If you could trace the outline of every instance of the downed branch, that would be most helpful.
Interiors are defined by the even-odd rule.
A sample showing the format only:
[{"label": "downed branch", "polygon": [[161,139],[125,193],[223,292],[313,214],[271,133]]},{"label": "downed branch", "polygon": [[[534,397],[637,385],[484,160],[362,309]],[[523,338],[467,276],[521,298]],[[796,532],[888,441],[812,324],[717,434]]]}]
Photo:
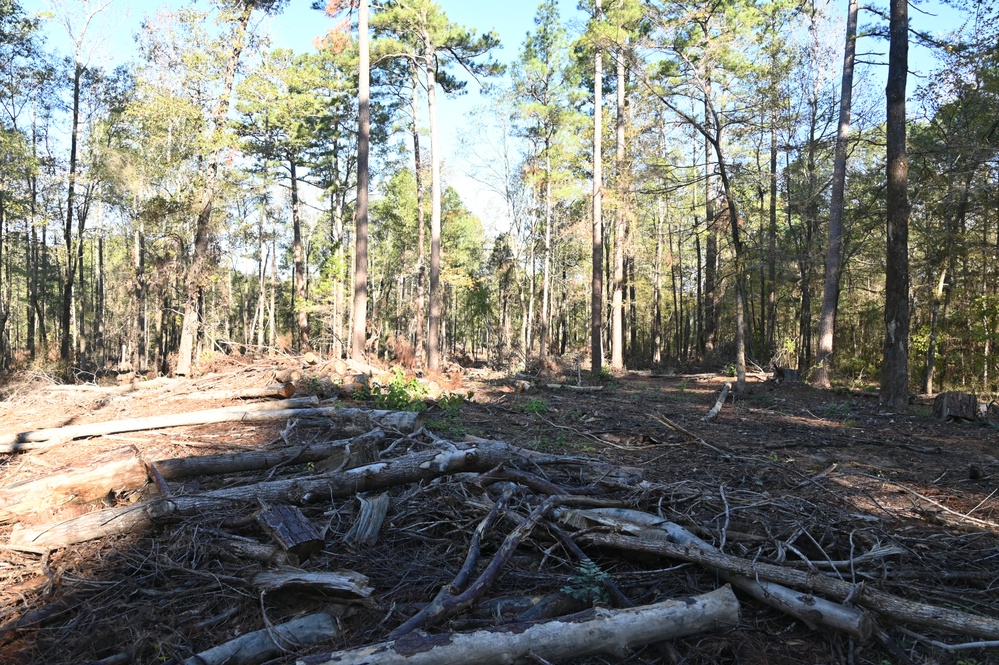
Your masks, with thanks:
[{"label": "downed branch", "polygon": [[328,612],[319,612],[243,635],[232,640],[192,656],[184,661],[185,665],[256,665],[283,655],[290,649],[319,644],[335,639],[340,631],[337,617],[343,613],[344,607],[335,606]]},{"label": "downed branch", "polygon": [[851,598],[853,602],[877,611],[899,622],[933,627],[994,640],[999,638],[999,619],[968,613],[953,609],[925,604],[830,577],[823,574],[788,569],[781,566],[759,562],[753,562],[719,552],[712,552],[693,544],[681,545],[666,541],[654,541],[614,534],[586,533],[578,537],[587,544],[654,554],[697,563],[751,578],[770,581],[796,588],[812,590],[839,599]]},{"label": "downed branch", "polygon": [[152,525],[154,521],[175,514],[192,514],[228,509],[232,502],[252,502],[257,500],[298,504],[352,496],[360,492],[383,489],[409,483],[429,481],[440,476],[462,471],[486,471],[515,456],[518,450],[503,442],[492,442],[465,449],[431,450],[344,471],[336,471],[314,476],[269,481],[165,499],[157,499],[125,507],[111,508],[83,515],[76,518],[30,528],[17,525],[10,535],[10,543],[14,548],[32,551],[58,548],[102,537],[139,531]]},{"label": "downed branch", "polygon": [[368,598],[372,592],[368,579],[365,575],[352,571],[325,572],[321,571],[309,572],[293,567],[288,567],[275,570],[267,570],[256,573],[250,580],[252,585],[264,591],[275,591],[281,589],[308,590],[358,598]]},{"label": "downed branch", "polygon": [[154,462],[155,467],[165,479],[170,480],[189,477],[265,470],[278,466],[313,463],[329,459],[337,455],[343,457],[348,444],[361,439],[370,440],[379,445],[383,443],[386,437],[382,430],[376,429],[369,432],[352,438],[268,451],[252,451],[196,457],[171,458]]},{"label": "downed branch", "polygon": [[702,421],[711,421],[718,415],[731,389],[731,383],[726,381],[714,405],[704,417],[702,417]]},{"label": "downed branch", "polygon": [[[871,636],[872,624],[869,614],[816,596],[806,595],[781,585],[722,570],[720,576],[735,587],[762,602],[780,611],[795,617],[813,629],[818,625],[834,629],[864,640]],[[673,523],[664,521],[653,515],[636,510],[598,508],[590,510],[569,510],[564,512],[562,518],[577,524],[579,520],[617,527],[639,538],[656,542],[668,537],[669,541],[681,545],[693,545],[718,554],[717,549],[680,526]]]},{"label": "downed branch", "polygon": [[474,632],[431,635],[412,633],[397,640],[349,650],[298,659],[300,665],[462,665],[473,662],[479,665],[504,664],[532,658],[540,662],[604,653],[615,659],[622,659],[632,650],[640,646],[734,626],[739,621],[739,604],[728,585],[706,594],[621,610],[598,608],[567,617],[532,625],[507,625]]}]

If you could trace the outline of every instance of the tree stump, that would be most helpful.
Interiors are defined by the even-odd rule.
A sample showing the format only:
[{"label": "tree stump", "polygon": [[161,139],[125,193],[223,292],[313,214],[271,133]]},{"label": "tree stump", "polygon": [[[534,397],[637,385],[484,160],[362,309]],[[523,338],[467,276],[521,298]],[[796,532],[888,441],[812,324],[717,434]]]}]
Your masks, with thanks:
[{"label": "tree stump", "polygon": [[933,415],[942,421],[957,420],[978,421],[982,415],[976,395],[962,392],[946,392],[936,396],[933,406]]}]

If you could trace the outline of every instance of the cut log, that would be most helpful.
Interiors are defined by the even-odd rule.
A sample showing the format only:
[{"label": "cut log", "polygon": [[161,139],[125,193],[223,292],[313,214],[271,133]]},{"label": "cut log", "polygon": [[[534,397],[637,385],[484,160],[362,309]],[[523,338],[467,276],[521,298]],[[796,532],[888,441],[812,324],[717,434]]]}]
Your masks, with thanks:
[{"label": "cut log", "polygon": [[82,464],[75,463],[62,466],[43,478],[27,480],[7,485],[0,490],[0,524],[25,515],[48,510],[71,503],[77,504],[100,500],[113,491],[139,488],[147,482],[146,467],[135,446],[125,446],[97,456]]},{"label": "cut log", "polygon": [[45,446],[32,446],[50,440],[62,442],[74,439],[118,433],[232,421],[277,420],[288,418],[286,414],[318,404],[318,400],[314,397],[243,405],[159,416],[136,418],[30,431],[0,437],[0,453],[10,453]]},{"label": "cut log", "polygon": [[247,452],[194,457],[172,458],[155,462],[155,467],[165,479],[170,480],[189,477],[264,470],[279,466],[313,463],[329,460],[333,468],[337,468],[343,463],[347,446],[355,441],[362,440],[370,441],[373,445],[380,446],[385,442],[385,435],[382,430],[376,429],[357,437],[276,450]]},{"label": "cut log", "polygon": [[735,626],[739,619],[739,605],[731,589],[727,586],[707,594],[622,610],[596,609],[568,617],[533,625],[509,625],[474,632],[431,635],[412,633],[392,642],[384,642],[360,648],[307,657],[297,661],[302,665],[462,665],[469,663],[480,665],[504,664],[532,659],[544,662],[604,653],[614,660],[622,660],[632,649],[652,643],[684,637]]},{"label": "cut log", "polygon": [[731,389],[731,383],[726,381],[714,405],[702,419],[702,421],[711,421],[717,416],[723,406],[726,399]]},{"label": "cut log", "polygon": [[218,390],[190,393],[183,395],[184,398],[191,399],[216,400],[259,398],[278,398],[287,399],[292,397],[296,391],[295,383],[279,383],[259,388],[247,388],[232,390]]},{"label": "cut log", "polygon": [[369,547],[376,544],[381,528],[390,506],[390,498],[388,494],[380,494],[373,497],[357,496],[360,503],[360,509],[358,517],[346,535],[344,541],[348,546],[364,546]]},{"label": "cut log", "polygon": [[985,409],[981,409],[976,395],[962,392],[944,392],[935,397],[933,407],[933,416],[943,421],[952,420],[959,420],[976,421],[982,416]]},{"label": "cut log", "polygon": [[465,471],[486,471],[516,456],[519,450],[501,442],[495,442],[471,448],[440,451],[431,450],[342,472],[333,472],[309,478],[295,478],[271,481],[167,499],[158,499],[122,508],[111,508],[55,523],[28,528],[17,525],[10,535],[11,547],[33,552],[63,547],[97,538],[139,531],[149,527],[157,520],[175,514],[193,514],[229,509],[233,502],[248,503],[261,500],[271,503],[283,502],[297,504],[350,497],[362,492],[378,490],[414,482],[426,482],[443,475]]},{"label": "cut log", "polygon": [[566,390],[578,392],[596,392],[604,390],[604,386],[581,386],[570,384],[547,384],[547,388],[554,390]]},{"label": "cut log", "polygon": [[[864,640],[870,637],[872,630],[872,621],[867,613],[814,596],[801,593],[780,585],[720,570],[722,579],[756,599],[780,611],[795,617],[813,629],[819,625],[837,630]],[[609,509],[600,508],[589,510],[568,510],[563,512],[563,517],[577,527],[583,526],[577,520],[582,519],[590,522],[584,526],[600,525],[618,527],[640,538],[654,541],[666,538],[671,542],[681,545],[693,544],[708,551],[719,552],[714,547],[678,525],[660,519],[653,515],[632,509]]]},{"label": "cut log", "polygon": [[268,508],[256,515],[256,520],[263,529],[277,544],[300,562],[306,561],[313,555],[322,550],[325,543],[323,537],[296,506],[279,505]]},{"label": "cut log", "polygon": [[300,381],[303,375],[301,371],[297,369],[287,369],[276,372],[274,376],[276,381],[280,383],[294,383]]},{"label": "cut log", "polygon": [[579,536],[579,540],[592,545],[655,554],[681,560],[694,562],[747,577],[774,582],[798,589],[812,590],[837,599],[851,598],[854,603],[877,611],[898,622],[914,624],[992,639],[999,639],[999,619],[965,612],[947,607],[929,605],[890,594],[862,585],[857,585],[821,574],[790,569],[776,565],[750,561],[718,552],[712,552],[693,544],[681,545],[666,541],[653,541],[617,534],[586,533]]},{"label": "cut log", "polygon": [[292,589],[297,591],[310,590],[318,593],[357,598],[368,598],[372,592],[368,578],[362,574],[347,570],[330,572],[308,572],[294,567],[258,572],[249,579],[251,584],[261,590],[270,592],[285,589]]},{"label": "cut log", "polygon": [[243,635],[225,643],[199,653],[185,660],[185,665],[256,665],[284,655],[290,650],[315,645],[334,640],[340,633],[338,617],[346,609],[341,607],[310,615]]}]

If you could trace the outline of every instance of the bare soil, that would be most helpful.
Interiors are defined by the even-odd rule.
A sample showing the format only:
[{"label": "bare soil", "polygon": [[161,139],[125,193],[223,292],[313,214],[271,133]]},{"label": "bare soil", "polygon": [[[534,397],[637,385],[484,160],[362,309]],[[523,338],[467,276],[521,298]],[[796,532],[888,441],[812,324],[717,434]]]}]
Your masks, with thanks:
[{"label": "bare soil", "polygon": [[[931,400],[919,397],[905,413],[884,412],[871,390],[826,391],[754,376],[746,394],[728,400],[714,421],[702,421],[728,378],[718,373],[664,376],[633,371],[604,381],[599,392],[552,389],[547,384],[576,384],[576,374],[510,377],[484,370],[457,370],[436,380],[457,397],[429,406],[425,427],[437,437],[458,442],[468,436],[501,440],[527,449],[640,469],[645,486],[608,488],[606,495],[676,522],[733,556],[824,573],[928,604],[999,618],[999,427],[990,422],[941,422],[931,416]],[[249,516],[260,506],[244,506],[230,514],[168,520],[146,532],[106,538],[42,554],[0,548],[0,663],[179,663],[210,646],[320,608],[331,599],[309,594],[261,594],[244,581],[267,565],[236,556],[223,546],[225,535],[268,541]],[[325,548],[302,566],[310,570],[352,570],[368,576],[375,594],[342,620],[343,633],[326,646],[294,649],[272,663],[293,663],[298,656],[378,642],[452,580],[464,559],[470,535],[494,501],[468,477],[392,489],[392,506],[377,545],[352,549],[342,543],[357,511],[355,499],[318,503],[301,509],[324,534]],[[622,658],[588,657],[578,663],[999,663],[996,643],[950,651],[942,646],[982,642],[981,638],[896,622],[876,614],[877,634],[866,642],[804,624],[741,595],[742,616],[738,628],[647,647]],[[186,387],[169,391],[61,389],[44,374],[21,373],[0,384],[0,434],[228,405],[183,396],[211,389],[267,385],[276,368],[302,365],[295,359],[219,359]],[[0,456],[0,488],[133,444],[148,461],[343,438],[327,424],[306,423],[281,439],[284,424],[226,423],[121,434],[75,441],[47,450]],[[580,583],[579,562],[542,528],[522,545],[479,607],[454,617],[433,631],[468,630],[512,619],[482,608],[500,597],[539,598]],[[612,551],[586,550],[635,605],[710,591],[723,583],[715,573],[690,563]],[[46,523],[156,495],[152,482],[147,487],[114,491],[97,504],[68,505],[22,519],[23,524]],[[178,494],[261,480],[267,472],[170,483]],[[487,537],[482,558],[488,560],[513,524],[501,522]],[[299,390],[328,396],[328,386],[307,366]],[[525,516],[532,506],[527,496],[510,510]],[[284,468],[268,472],[275,478],[312,469]],[[15,524],[0,524],[1,545]],[[551,480],[572,486],[572,476]]]}]

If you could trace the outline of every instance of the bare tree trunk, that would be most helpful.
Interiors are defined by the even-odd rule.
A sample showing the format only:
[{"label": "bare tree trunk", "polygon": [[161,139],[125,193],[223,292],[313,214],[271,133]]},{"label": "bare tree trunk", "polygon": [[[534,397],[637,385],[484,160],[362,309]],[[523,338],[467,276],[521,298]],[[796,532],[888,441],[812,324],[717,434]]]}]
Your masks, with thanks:
[{"label": "bare tree trunk", "polygon": [[616,370],[624,369],[624,282],[625,278],[624,249],[626,230],[626,211],[625,207],[626,185],[624,174],[625,164],[625,55],[623,49],[619,49],[616,66],[617,83],[616,88],[617,93],[615,159],[617,200],[616,205],[614,254],[613,265],[612,324],[612,352],[611,367]]},{"label": "bare tree trunk", "polygon": [[[603,282],[603,234],[602,209],[602,49],[597,43],[594,58],[594,85],[593,150],[592,167],[593,171],[592,192],[592,268],[591,291],[591,370],[595,379],[602,371],[603,358],[602,339]],[[594,20],[599,21],[602,17],[602,7],[601,0],[595,0]]]},{"label": "bare tree trunk", "polygon": [[413,121],[412,130],[413,140],[417,211],[418,239],[418,256],[416,282],[417,292],[416,303],[414,344],[416,355],[415,363],[419,366],[425,365],[426,359],[426,291],[425,210],[422,159],[419,136],[418,107],[419,72],[414,68],[413,75],[413,88],[412,109]]},{"label": "bare tree trunk", "polygon": [[367,314],[368,225],[369,153],[370,127],[370,70],[368,24],[368,0],[360,0],[358,10],[359,87],[358,92],[359,106],[357,154],[357,186],[355,224],[355,254],[354,293],[352,315],[353,325],[352,334],[351,357],[359,361],[365,354],[365,346]]},{"label": "bare tree trunk", "polygon": [[441,267],[441,187],[440,142],[438,130],[436,100],[436,56],[430,44],[430,37],[426,34],[424,42],[426,46],[425,58],[428,100],[428,108],[431,142],[431,244],[429,297],[430,303],[427,356],[429,369],[438,371],[441,361],[441,321],[443,305],[440,281]]},{"label": "bare tree trunk", "polygon": [[[81,83],[84,67],[80,61],[80,55],[78,47],[74,71],[70,155],[66,210],[66,220],[63,232],[66,254],[66,268],[63,289],[63,298],[60,322],[61,341],[60,348],[60,357],[65,363],[71,360],[73,346],[71,319],[72,321],[74,284],[76,266],[73,257],[73,216],[76,204],[77,157],[78,151]],[[78,242],[83,240],[79,237]]]},{"label": "bare tree trunk", "polygon": [[553,219],[552,202],[550,141],[546,138],[545,153],[545,235],[542,295],[542,308],[539,349],[541,358],[547,358],[550,342],[551,308],[551,273],[552,231]]},{"label": "bare tree trunk", "polygon": [[188,270],[186,297],[176,373],[180,375],[190,375],[195,345],[200,326],[198,306],[202,293],[202,284],[209,261],[209,248],[212,232],[211,225],[212,209],[218,186],[222,150],[219,139],[225,127],[233,85],[241,54],[246,42],[246,34],[253,7],[252,2],[243,4],[234,30],[231,48],[224,75],[223,85],[213,113],[212,126],[212,152],[209,158],[206,179],[196,199],[197,218],[192,260]]},{"label": "bare tree trunk", "polygon": [[887,408],[903,409],[908,405],[909,389],[908,353],[910,324],[908,242],[909,203],[907,193],[908,162],[906,142],[906,102],[905,97],[908,61],[908,8],[906,0],[890,0],[890,36],[888,77],[886,89],[887,99],[887,162],[886,166],[887,186],[887,227],[884,355],[881,373],[880,403]]},{"label": "bare tree trunk", "polygon": [[309,350],[310,346],[308,330],[309,324],[306,303],[306,282],[304,254],[302,240],[300,206],[298,191],[297,164],[297,157],[290,154],[288,158],[289,168],[292,218],[293,242],[294,283],[293,309],[297,316],[297,334],[295,338],[295,346],[301,350]]},{"label": "bare tree trunk", "polygon": [[849,0],[848,16],[841,89],[839,124],[835,148],[834,167],[831,186],[830,213],[822,306],[819,325],[818,348],[813,384],[818,387],[830,388],[829,366],[833,355],[836,315],[838,307],[840,279],[842,268],[842,244],[847,151],[851,117],[853,80],[856,46],[859,0]]}]

